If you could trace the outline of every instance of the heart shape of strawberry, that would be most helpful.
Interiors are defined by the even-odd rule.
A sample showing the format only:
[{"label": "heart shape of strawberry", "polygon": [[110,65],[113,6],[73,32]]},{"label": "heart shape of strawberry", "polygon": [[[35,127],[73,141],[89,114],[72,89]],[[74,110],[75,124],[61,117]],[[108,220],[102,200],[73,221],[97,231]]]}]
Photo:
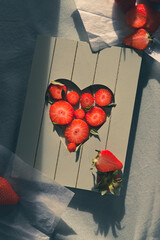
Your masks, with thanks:
[{"label": "heart shape of strawberry", "polygon": [[70,152],[74,151],[83,143],[88,140],[91,135],[98,135],[98,130],[104,123],[111,112],[111,108],[115,106],[114,101],[114,96],[112,91],[106,86],[98,84],[89,86],[82,90],[73,82],[69,80],[65,79],[57,79],[49,84],[46,93],[46,102],[51,104],[49,112],[49,115],[55,129],[60,137],[64,139],[65,144]]}]

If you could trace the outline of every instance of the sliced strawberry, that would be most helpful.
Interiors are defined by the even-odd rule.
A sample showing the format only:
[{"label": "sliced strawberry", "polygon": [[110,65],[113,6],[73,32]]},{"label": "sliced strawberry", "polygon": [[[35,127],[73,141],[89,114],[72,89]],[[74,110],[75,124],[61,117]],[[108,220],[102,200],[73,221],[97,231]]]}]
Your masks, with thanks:
[{"label": "sliced strawberry", "polygon": [[94,106],[96,107],[93,107],[86,113],[85,118],[86,122],[91,126],[93,127],[97,127],[101,125],[105,122],[106,118],[106,114],[104,110],[102,108],[98,107]]},{"label": "sliced strawberry", "polygon": [[48,90],[52,98],[58,100],[62,99],[62,92],[63,90],[66,94],[67,90],[67,87],[64,85],[50,84],[52,85],[48,88],[50,89]]},{"label": "sliced strawberry", "polygon": [[65,136],[68,142],[73,143],[77,144],[75,145],[82,143],[88,138],[89,134],[89,128],[87,124],[87,123],[80,119],[75,119],[66,127],[65,132]]},{"label": "sliced strawberry", "polygon": [[69,143],[67,147],[68,151],[70,152],[74,152],[76,149],[76,144],[74,143]]},{"label": "sliced strawberry", "polygon": [[94,101],[94,96],[93,98],[92,94],[88,93],[85,93],[81,95],[80,101],[82,108],[89,108],[93,105]]},{"label": "sliced strawberry", "polygon": [[138,4],[138,5],[129,10],[126,14],[126,21],[128,25],[134,28],[143,28],[149,32],[153,32],[156,31],[160,24],[160,13],[153,8],[145,4]]},{"label": "sliced strawberry", "polygon": [[121,10],[125,13],[130,9],[135,6],[136,0],[115,0],[115,1],[117,4],[121,9]]},{"label": "sliced strawberry", "polygon": [[76,119],[84,119],[85,115],[85,111],[82,109],[79,109],[75,110],[74,114]]},{"label": "sliced strawberry", "polygon": [[18,203],[19,201],[19,197],[15,192],[8,181],[5,178],[1,177],[0,178],[0,205],[14,205]]},{"label": "sliced strawberry", "polygon": [[99,89],[95,94],[95,103],[100,106],[106,106],[112,102],[112,95],[111,91],[110,91],[107,89]]},{"label": "sliced strawberry", "polygon": [[113,153],[107,150],[101,150],[103,151],[99,152],[95,159],[92,160],[93,163],[99,172],[108,172],[112,171],[121,170],[123,166],[123,164],[117,159],[115,155],[113,155]]},{"label": "sliced strawberry", "polygon": [[151,40],[149,33],[144,29],[139,29],[137,30],[133,33],[127,36],[123,39],[123,43],[128,46],[135,48],[139,50],[142,50],[146,48],[149,44]]},{"label": "sliced strawberry", "polygon": [[78,93],[74,91],[69,92],[66,96],[66,100],[72,105],[73,105],[73,106],[78,104],[80,97]]},{"label": "sliced strawberry", "polygon": [[52,122],[56,124],[63,125],[65,125],[71,122],[73,118],[74,114],[74,110],[72,106],[67,102],[62,100],[57,102],[56,102],[50,106],[50,109],[49,114]]}]

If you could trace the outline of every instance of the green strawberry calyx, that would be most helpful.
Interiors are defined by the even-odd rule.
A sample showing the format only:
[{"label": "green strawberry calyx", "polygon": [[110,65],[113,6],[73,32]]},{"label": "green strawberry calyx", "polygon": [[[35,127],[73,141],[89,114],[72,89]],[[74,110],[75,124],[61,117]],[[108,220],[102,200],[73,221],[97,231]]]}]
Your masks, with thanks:
[{"label": "green strawberry calyx", "polygon": [[98,190],[96,191],[101,192],[101,195],[103,195],[107,193],[111,193],[111,194],[119,196],[120,194],[120,189],[122,188],[122,184],[121,171],[115,170],[117,171],[108,172],[104,173],[100,172],[97,172],[97,184],[95,186],[95,190]]}]

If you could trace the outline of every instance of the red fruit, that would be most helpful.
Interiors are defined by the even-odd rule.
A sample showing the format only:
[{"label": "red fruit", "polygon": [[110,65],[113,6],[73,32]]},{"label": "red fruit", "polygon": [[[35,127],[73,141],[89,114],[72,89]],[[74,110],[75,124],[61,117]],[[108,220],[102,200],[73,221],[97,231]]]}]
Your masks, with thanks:
[{"label": "red fruit", "polygon": [[106,106],[112,102],[112,95],[111,91],[110,91],[107,89],[102,89],[98,90],[95,94],[95,101],[97,105],[102,106]]},{"label": "red fruit", "polygon": [[71,105],[75,105],[78,104],[80,98],[78,93],[74,91],[72,91],[68,93],[66,97],[66,99]]},{"label": "red fruit", "polygon": [[19,196],[16,194],[8,181],[2,177],[0,177],[0,205],[14,205],[18,203],[19,201]]},{"label": "red fruit", "polygon": [[70,152],[74,152],[76,149],[76,144],[74,143],[69,143],[67,147],[67,148],[69,151]]},{"label": "red fruit", "polygon": [[94,96],[93,98],[92,94],[88,93],[85,93],[81,95],[80,101],[82,108],[89,108],[93,105],[94,101]]},{"label": "red fruit", "polygon": [[67,87],[64,85],[59,85],[55,84],[54,86],[54,84],[49,87],[49,92],[52,98],[58,100],[62,99],[62,91],[63,89],[66,94],[67,90]]},{"label": "red fruit", "polygon": [[126,21],[128,25],[134,28],[143,28],[149,32],[153,32],[156,31],[160,24],[160,13],[153,8],[147,5],[143,4],[138,4],[138,5],[129,10],[126,14]]},{"label": "red fruit", "polygon": [[75,119],[66,127],[65,132],[65,136],[68,142],[72,143],[79,144],[83,142],[88,138],[89,134],[89,128],[87,124],[87,123],[80,119]]},{"label": "red fruit", "polygon": [[75,110],[74,114],[76,119],[83,119],[85,116],[85,111],[82,109],[79,109]]},{"label": "red fruit", "polygon": [[136,0],[115,0],[115,1],[120,8],[121,8],[124,13],[125,13],[130,9],[135,6]]},{"label": "red fruit", "polygon": [[123,166],[123,164],[117,159],[113,153],[107,150],[101,150],[103,151],[99,152],[95,159],[92,160],[93,163],[99,172],[108,172],[112,171],[121,170]]},{"label": "red fruit", "polygon": [[133,33],[127,36],[123,39],[123,43],[131,47],[135,48],[139,50],[142,50],[146,48],[149,44],[151,40],[149,33],[144,29],[139,29],[137,30]]},{"label": "red fruit", "polygon": [[62,100],[57,102],[56,102],[50,106],[50,109],[49,114],[52,122],[60,125],[65,125],[71,122],[73,118],[74,114],[74,110],[72,106],[67,102]]},{"label": "red fruit", "polygon": [[94,106],[96,107],[93,107],[86,113],[85,118],[86,121],[90,126],[97,127],[101,125],[105,122],[106,118],[106,114],[104,110],[102,108],[98,107]]}]

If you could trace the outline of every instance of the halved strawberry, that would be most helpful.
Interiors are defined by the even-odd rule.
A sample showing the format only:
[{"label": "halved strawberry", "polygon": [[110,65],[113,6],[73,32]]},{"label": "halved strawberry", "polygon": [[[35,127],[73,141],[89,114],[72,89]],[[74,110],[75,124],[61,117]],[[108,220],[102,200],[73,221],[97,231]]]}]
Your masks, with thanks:
[{"label": "halved strawberry", "polygon": [[76,144],[74,143],[69,143],[67,147],[68,151],[70,152],[74,152],[76,149]]},{"label": "halved strawberry", "polygon": [[62,99],[62,92],[63,90],[66,94],[67,90],[67,87],[65,85],[51,84],[51,87],[50,85],[48,92],[49,90],[50,95],[53,99],[60,100]]},{"label": "halved strawberry", "polygon": [[88,93],[85,93],[81,95],[80,101],[82,108],[89,108],[93,105],[94,101],[94,96],[93,98],[92,94]]},{"label": "halved strawberry", "polygon": [[14,205],[18,203],[19,201],[19,196],[15,192],[8,181],[5,178],[1,177],[0,178],[0,205]]},{"label": "halved strawberry", "polygon": [[134,28],[143,28],[149,32],[153,32],[156,31],[160,24],[160,13],[150,6],[149,6],[145,4],[138,4],[138,5],[130,9],[126,14],[126,21],[128,25]]},{"label": "halved strawberry", "polygon": [[130,9],[135,6],[136,0],[115,0],[115,1],[120,8],[121,8],[124,13],[125,13]]},{"label": "halved strawberry", "polygon": [[113,155],[113,153],[108,150],[103,150],[99,152],[95,159],[92,160],[93,163],[99,172],[108,172],[112,171],[121,170],[123,166],[123,164],[117,159],[115,155]]},{"label": "halved strawberry", "polygon": [[66,95],[66,99],[72,106],[73,104],[73,106],[78,104],[80,97],[79,95],[76,91],[72,91],[70,92]]},{"label": "halved strawberry", "polygon": [[80,119],[75,119],[66,127],[65,132],[65,136],[68,142],[73,143],[77,144],[75,145],[82,143],[88,138],[89,134],[89,128],[87,124],[87,123]]},{"label": "halved strawberry", "polygon": [[139,29],[137,30],[133,33],[127,36],[123,39],[123,43],[128,46],[135,48],[139,50],[142,50],[146,48],[152,40],[150,37],[149,33],[144,29]]},{"label": "halved strawberry", "polygon": [[74,114],[76,119],[84,119],[85,115],[85,111],[82,109],[79,109],[75,110]]},{"label": "halved strawberry", "polygon": [[112,95],[111,91],[110,91],[107,89],[99,89],[95,94],[95,103],[100,106],[106,106],[112,102]]},{"label": "halved strawberry", "polygon": [[102,108],[95,106],[93,107],[86,113],[85,118],[86,122],[91,126],[93,127],[97,127],[101,125],[105,122],[106,118],[106,114],[104,110]]},{"label": "halved strawberry", "polygon": [[71,122],[73,118],[74,114],[74,110],[71,104],[65,101],[61,100],[61,101],[56,102],[50,106],[50,110],[49,113],[51,120],[54,124],[65,125]]}]

